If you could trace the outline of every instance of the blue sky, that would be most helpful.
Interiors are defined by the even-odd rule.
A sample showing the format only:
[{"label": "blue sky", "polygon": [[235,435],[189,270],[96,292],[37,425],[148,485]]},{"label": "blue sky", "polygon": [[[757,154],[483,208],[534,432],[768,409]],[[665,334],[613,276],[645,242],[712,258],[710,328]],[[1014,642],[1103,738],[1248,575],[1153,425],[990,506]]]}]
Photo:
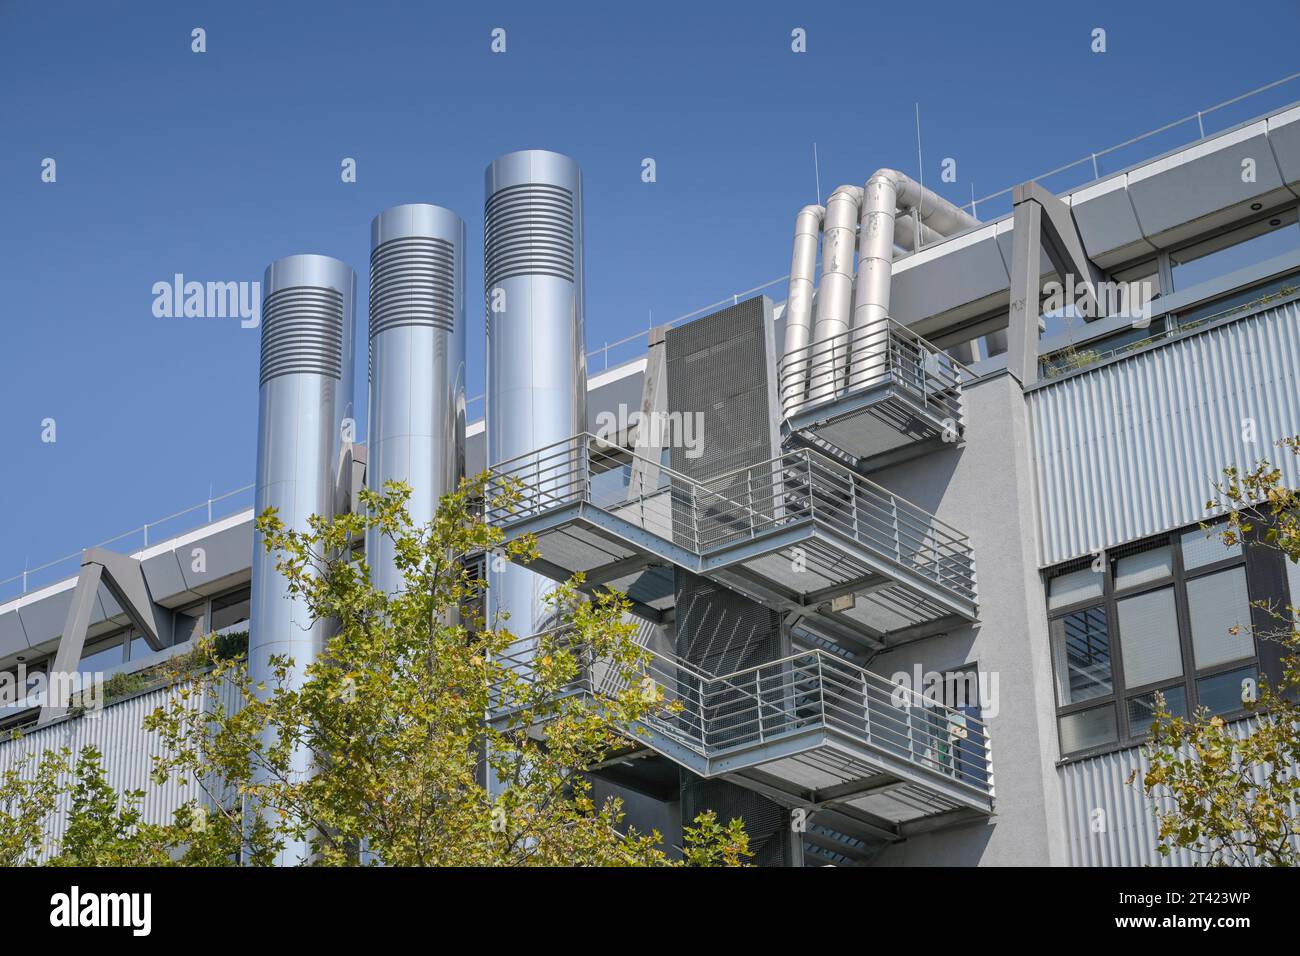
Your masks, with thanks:
[{"label": "blue sky", "polygon": [[[959,203],[985,195],[1292,72],[1300,6],[1266,0],[1235,11],[1216,3],[913,3],[468,3],[192,2],[72,3],[1,0],[0,5],[0,430],[5,533],[0,539],[0,578],[103,539],[252,480],[256,424],[258,333],[230,319],[156,318],[151,287],[177,273],[202,281],[260,280],[267,262],[295,252],[325,252],[359,271],[358,310],[364,316],[369,220],[398,202],[433,202],[457,210],[468,223],[468,302],[479,301],[483,168],[499,153],[535,146],[569,153],[583,165],[586,186],[587,342],[593,347],[705,305],[786,272],[794,212],[815,197],[812,143],[818,142],[822,195],[885,164],[917,174],[915,104],[920,104],[925,181]],[[1207,118],[1213,131],[1300,98],[1298,82]],[[1102,160],[1103,174],[1186,141],[1187,127]],[[480,309],[468,308],[471,391],[481,391],[484,352]],[[1046,183],[1058,191],[1092,176],[1082,170]],[[342,158],[357,159],[358,182],[340,182]],[[939,183],[939,163],[957,160],[957,183]],[[507,53],[488,50],[494,27],[507,30]],[[206,28],[208,52],[191,53],[190,32]],[[790,33],[805,28],[809,52],[792,54]],[[656,159],[657,183],[641,182],[642,158]],[[1089,50],[1094,27],[1107,30],[1104,55]],[[45,157],[57,161],[57,183],[40,182]],[[40,441],[45,418],[57,422],[57,442]],[[1005,212],[1005,200],[980,209],[981,219]],[[357,357],[364,371],[364,334],[359,327]]]}]

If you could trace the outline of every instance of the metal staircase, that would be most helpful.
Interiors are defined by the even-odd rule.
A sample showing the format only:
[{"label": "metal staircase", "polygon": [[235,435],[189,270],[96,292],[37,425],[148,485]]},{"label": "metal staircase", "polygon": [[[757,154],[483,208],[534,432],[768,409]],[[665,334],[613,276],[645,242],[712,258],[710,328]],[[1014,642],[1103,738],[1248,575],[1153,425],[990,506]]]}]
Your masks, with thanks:
[{"label": "metal staircase", "polygon": [[609,585],[627,594],[639,612],[653,619],[673,604],[671,570],[676,567],[714,580],[776,611],[799,611],[804,624],[833,638],[880,648],[975,619],[977,610],[974,565],[969,541],[960,532],[837,461],[807,448],[703,481],[695,481],[655,461],[586,433],[491,468],[488,518],[511,538],[534,535],[539,555],[530,568],[560,581],[582,572],[587,590]]},{"label": "metal staircase", "polygon": [[[990,742],[984,722],[937,703],[827,652],[815,650],[721,675],[711,674],[668,653],[645,648],[645,663],[632,675],[595,658],[579,646],[580,675],[570,690],[598,700],[650,679],[665,703],[625,730],[631,740],[705,779],[722,778],[755,790],[788,807],[812,810],[813,824],[842,835],[858,829],[880,843],[905,837],[909,832],[991,814],[994,796]],[[514,670],[526,670],[536,639],[524,640],[501,663]],[[509,719],[509,709],[503,705],[492,716],[499,721]],[[865,841],[854,852],[869,856],[870,845]]]}]

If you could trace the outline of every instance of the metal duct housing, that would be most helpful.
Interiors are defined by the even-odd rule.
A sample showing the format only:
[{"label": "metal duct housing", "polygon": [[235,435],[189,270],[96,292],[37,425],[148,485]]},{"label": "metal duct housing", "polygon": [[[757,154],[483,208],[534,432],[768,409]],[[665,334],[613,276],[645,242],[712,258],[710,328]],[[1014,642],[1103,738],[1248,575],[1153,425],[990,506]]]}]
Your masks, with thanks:
[{"label": "metal duct housing", "polygon": [[[440,496],[455,490],[465,471],[465,421],[464,222],[452,211],[429,204],[404,204],[385,210],[372,220],[369,295],[369,342],[370,372],[367,441],[367,488],[380,492],[388,481],[403,481],[412,487],[407,510],[417,528],[433,519]],[[401,590],[404,582],[396,567],[392,540],[371,531],[366,540],[366,559],[374,586],[390,594]]]},{"label": "metal duct housing", "polygon": [[[332,516],[346,509],[348,490],[340,480],[350,456],[344,442],[344,422],[352,417],[355,274],[345,263],[322,255],[295,255],[275,261],[265,271],[262,307],[258,443],[255,490],[255,512],[274,507],[286,528],[305,531],[311,515]],[[290,595],[285,580],[275,567],[276,555],[265,553],[261,534],[255,531],[253,544],[249,652],[250,675],[254,683],[275,684],[269,661],[273,654],[293,658],[290,681],[300,681],[307,666],[318,656],[328,635],[329,622],[312,620],[303,600]],[[306,846],[286,846],[281,862],[294,863],[306,855]],[[305,752],[298,770],[306,774],[310,769]]]},{"label": "metal duct housing", "polygon": [[[484,269],[488,335],[488,381],[486,406],[487,460],[493,466],[587,431],[582,240],[582,184],[580,168],[571,158],[546,150],[526,150],[499,157],[486,170]],[[508,627],[517,637],[528,637],[549,626],[544,598],[555,586],[547,579],[507,562],[491,561],[489,571],[489,620]],[[559,485],[565,481],[563,462],[547,462]]]}]

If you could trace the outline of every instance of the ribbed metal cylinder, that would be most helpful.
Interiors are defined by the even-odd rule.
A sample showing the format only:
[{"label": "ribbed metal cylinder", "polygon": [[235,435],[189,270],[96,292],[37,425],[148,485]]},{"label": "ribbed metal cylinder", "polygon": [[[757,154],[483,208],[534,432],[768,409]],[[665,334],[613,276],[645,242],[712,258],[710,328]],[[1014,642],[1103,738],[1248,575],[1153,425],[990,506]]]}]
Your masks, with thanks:
[{"label": "ribbed metal cylinder", "polygon": [[[526,150],[499,157],[486,171],[484,262],[488,334],[487,461],[492,464],[510,460],[587,430],[583,319],[582,188],[580,169],[573,159],[547,150]],[[509,614],[503,624],[522,638],[549,627],[544,600],[553,585],[547,580],[517,565],[489,570],[490,615]]]},{"label": "ribbed metal cylinder", "polygon": [[[465,420],[464,225],[459,216],[444,208],[426,204],[406,204],[387,209],[372,220],[369,301],[370,394],[367,439],[367,487],[380,492],[387,481],[403,481],[413,488],[407,509],[417,527],[433,519],[439,498],[457,487],[465,469]],[[365,549],[373,583],[390,594],[401,589],[403,582],[394,564],[393,542],[381,534],[368,534]]]},{"label": "ribbed metal cylinder", "polygon": [[[255,492],[255,512],[274,507],[287,528],[306,530],[309,516],[339,514],[347,505],[345,425],[352,415],[355,272],[344,263],[321,255],[297,255],[278,260],[267,267],[263,288],[258,447]],[[249,651],[250,677],[271,687],[275,684],[269,658],[279,654],[293,659],[290,681],[300,680],[307,665],[320,654],[330,623],[312,620],[301,598],[290,595],[285,578],[275,569],[276,556],[265,554],[261,534],[254,532]],[[306,855],[306,845],[287,846],[280,861],[291,865]],[[305,774],[310,768],[305,752],[295,769]]]}]

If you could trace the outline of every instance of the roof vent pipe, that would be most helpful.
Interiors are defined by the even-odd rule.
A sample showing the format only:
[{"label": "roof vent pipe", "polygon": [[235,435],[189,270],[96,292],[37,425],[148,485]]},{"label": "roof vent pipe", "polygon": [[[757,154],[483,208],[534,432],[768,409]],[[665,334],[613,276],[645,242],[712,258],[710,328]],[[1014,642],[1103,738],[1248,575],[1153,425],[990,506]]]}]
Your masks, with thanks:
[{"label": "roof vent pipe", "polygon": [[[369,339],[371,370],[366,487],[379,493],[388,481],[403,481],[413,489],[406,506],[414,526],[421,527],[434,519],[441,496],[455,491],[465,471],[465,415],[464,222],[452,211],[429,204],[403,204],[383,211],[372,220],[369,301]],[[405,588],[404,576],[397,566],[396,543],[376,528],[366,534],[366,558],[374,585],[387,594],[397,594]]]},{"label": "roof vent pipe", "polygon": [[[285,528],[305,532],[313,515],[329,518],[346,510],[348,494],[338,483],[341,465],[348,460],[351,430],[344,425],[352,417],[355,274],[344,262],[322,255],[296,255],[276,260],[266,269],[263,290],[255,514],[274,506]],[[254,685],[277,686],[275,655],[293,659],[286,684],[293,690],[302,684],[307,667],[320,655],[335,626],[333,622],[314,619],[304,597],[291,591],[287,580],[276,567],[276,556],[265,551],[262,533],[254,531],[253,542],[248,670]],[[276,860],[285,866],[309,861],[310,839],[288,839]],[[308,747],[294,750],[291,765],[296,778],[311,773],[312,759]],[[263,785],[270,777],[260,770],[253,782]],[[276,742],[269,729],[262,736],[268,747]]]}]

